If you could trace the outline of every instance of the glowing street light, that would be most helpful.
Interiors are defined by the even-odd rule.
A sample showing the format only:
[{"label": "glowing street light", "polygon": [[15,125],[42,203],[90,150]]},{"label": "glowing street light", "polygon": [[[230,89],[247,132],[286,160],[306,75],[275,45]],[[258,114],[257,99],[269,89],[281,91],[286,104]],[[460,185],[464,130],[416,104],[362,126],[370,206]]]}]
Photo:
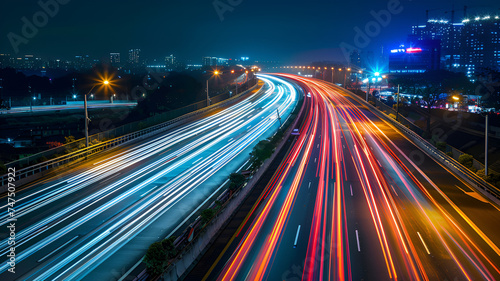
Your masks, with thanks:
[{"label": "glowing street light", "polygon": [[[207,103],[207,107],[210,106],[209,88],[209,81],[210,77],[209,77],[206,82],[206,87]],[[219,70],[215,70],[213,73],[213,75],[217,76],[221,73],[220,72]],[[248,73],[248,71],[245,72]]]},{"label": "glowing street light", "polygon": [[[88,128],[88,124],[90,120],[88,116],[88,112],[87,97],[92,91],[96,86],[108,86],[110,85],[110,81],[106,79],[98,83],[94,84],[93,86],[88,93],[84,95],[84,101],[85,121],[85,135],[86,147],[89,147]],[[76,95],[74,95],[74,98],[76,98]],[[93,97],[93,95],[90,96]]]},{"label": "glowing street light", "polygon": [[452,96],[453,100],[458,101],[460,100],[460,98],[456,96]]}]

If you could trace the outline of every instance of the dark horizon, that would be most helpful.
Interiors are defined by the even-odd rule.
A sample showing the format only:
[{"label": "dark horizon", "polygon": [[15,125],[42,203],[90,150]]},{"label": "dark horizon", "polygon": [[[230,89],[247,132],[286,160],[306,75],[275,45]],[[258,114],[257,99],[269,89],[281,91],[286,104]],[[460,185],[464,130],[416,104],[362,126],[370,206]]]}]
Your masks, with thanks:
[{"label": "dark horizon", "polygon": [[[361,51],[377,51],[382,47],[405,39],[411,30],[411,26],[424,23],[427,9],[431,18],[450,19],[453,5],[427,1],[379,1],[375,2],[364,0],[358,3],[315,1],[275,1],[271,4],[264,1],[238,1],[232,6],[223,1],[206,2],[194,5],[186,2],[162,3],[155,1],[141,1],[139,5],[114,0],[103,3],[64,0],[58,0],[58,9],[48,6],[54,12],[46,20],[42,15],[38,19],[47,23],[29,38],[24,37],[21,30],[24,24],[21,18],[25,17],[33,24],[33,16],[44,9],[37,3],[8,2],[3,4],[0,13],[0,23],[3,27],[3,35],[0,41],[0,52],[18,56],[29,54],[49,59],[70,59],[77,55],[88,55],[100,59],[109,58],[109,53],[118,52],[126,60],[128,49],[140,48],[144,58],[152,59],[172,54],[181,59],[199,61],[204,56],[235,58],[246,56],[252,60],[279,61],[286,63],[304,63],[314,61],[342,61],[344,57],[339,45],[344,42],[354,47],[355,27],[362,29],[375,18],[371,12],[387,11],[388,5],[395,4],[398,12],[392,15],[386,26],[382,26]],[[468,15],[484,14],[487,10],[493,16],[498,9],[496,0],[476,1],[454,1],[456,23],[463,19],[463,6],[468,5]],[[9,40],[18,40],[18,54]],[[56,0],[41,1],[48,4]]]}]

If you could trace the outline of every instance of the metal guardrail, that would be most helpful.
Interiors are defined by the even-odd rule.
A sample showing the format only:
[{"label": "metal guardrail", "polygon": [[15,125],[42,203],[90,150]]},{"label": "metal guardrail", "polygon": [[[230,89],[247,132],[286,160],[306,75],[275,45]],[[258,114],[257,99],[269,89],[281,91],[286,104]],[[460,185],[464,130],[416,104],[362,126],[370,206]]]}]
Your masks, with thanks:
[{"label": "metal guardrail", "polygon": [[[254,90],[260,85],[258,83],[246,91],[232,97],[207,107],[183,115],[160,124],[115,138],[111,140],[99,143],[59,157],[18,170],[16,170],[15,177],[16,181],[18,181],[50,169],[56,168],[68,163],[84,159],[89,156],[107,149],[118,146],[124,143],[135,139],[147,137],[151,135],[159,133],[172,127],[176,123],[182,120],[194,117],[212,110],[225,106],[229,103]],[[9,180],[8,174],[4,174],[0,179],[1,186],[0,193],[5,191]],[[8,164],[7,166],[9,167],[16,168]]]},{"label": "metal guardrail", "polygon": [[350,95],[356,98],[356,99],[374,110],[372,112],[380,118],[390,122],[413,139],[414,143],[423,150],[427,151],[429,155],[445,165],[478,189],[480,189],[500,201],[500,190],[477,175],[464,166],[456,160],[438,149],[421,136],[394,119],[385,114],[377,108],[355,94],[339,87],[339,89],[345,91]]}]

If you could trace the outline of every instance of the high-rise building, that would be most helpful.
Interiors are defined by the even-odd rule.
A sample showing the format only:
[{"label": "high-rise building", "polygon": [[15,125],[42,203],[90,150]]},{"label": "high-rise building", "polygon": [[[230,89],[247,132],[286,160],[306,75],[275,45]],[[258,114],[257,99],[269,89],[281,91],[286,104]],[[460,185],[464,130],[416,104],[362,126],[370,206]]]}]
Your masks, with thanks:
[{"label": "high-rise building", "polygon": [[229,64],[229,59],[223,58],[217,58],[217,64],[215,65],[220,66],[228,66]]},{"label": "high-rise building", "polygon": [[165,64],[167,67],[171,67],[175,66],[176,62],[176,59],[174,55],[172,54],[169,56],[165,57]]},{"label": "high-rise building", "polygon": [[139,64],[141,60],[140,59],[141,50],[139,49],[130,49],[129,52],[129,63],[134,64]]},{"label": "high-rise building", "polygon": [[203,66],[217,66],[218,60],[218,58],[214,57],[204,57],[203,60]]},{"label": "high-rise building", "polygon": [[356,49],[354,49],[350,54],[350,65],[353,66],[361,67],[361,57],[360,52]]},{"label": "high-rise building", "polygon": [[111,64],[120,64],[121,62],[121,54],[119,53],[110,53],[110,60]]},{"label": "high-rise building", "polygon": [[0,68],[4,68],[10,66],[11,66],[10,59],[11,59],[11,55],[9,54],[0,54]]},{"label": "high-rise building", "polygon": [[415,41],[410,39],[406,46],[402,45],[397,48],[391,50],[389,57],[389,72],[392,74],[402,74],[423,73],[429,70],[436,70],[440,69],[440,40],[417,40]]},{"label": "high-rise building", "polygon": [[445,20],[441,20],[429,19],[425,25],[412,26],[412,34],[413,40],[440,40],[441,50],[441,63],[444,69],[451,70],[458,70],[458,67],[460,58],[461,30],[464,24],[460,23],[455,23]]},{"label": "high-rise building", "polygon": [[474,79],[475,75],[483,68],[488,68],[499,69],[500,65],[500,20],[499,16],[486,16],[482,17],[476,17],[473,19],[464,19],[463,24],[461,50],[461,54],[460,67],[466,74],[470,78]]}]

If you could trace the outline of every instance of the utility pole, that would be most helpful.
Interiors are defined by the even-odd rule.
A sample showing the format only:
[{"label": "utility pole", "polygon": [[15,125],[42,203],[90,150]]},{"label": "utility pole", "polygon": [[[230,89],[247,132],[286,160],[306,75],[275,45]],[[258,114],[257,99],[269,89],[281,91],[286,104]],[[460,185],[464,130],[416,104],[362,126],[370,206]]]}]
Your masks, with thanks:
[{"label": "utility pole", "polygon": [[210,106],[209,91],[209,85],[208,78],[206,82],[206,86],[207,102],[207,107]]},{"label": "utility pole", "polygon": [[397,108],[396,117],[396,121],[400,120],[399,119],[399,101],[400,89],[400,85],[398,84],[397,100]]},{"label": "utility pole", "polygon": [[88,126],[89,120],[88,116],[87,101],[87,93],[84,97],[84,102],[85,120],[85,134],[86,146],[88,149],[89,145]]}]

